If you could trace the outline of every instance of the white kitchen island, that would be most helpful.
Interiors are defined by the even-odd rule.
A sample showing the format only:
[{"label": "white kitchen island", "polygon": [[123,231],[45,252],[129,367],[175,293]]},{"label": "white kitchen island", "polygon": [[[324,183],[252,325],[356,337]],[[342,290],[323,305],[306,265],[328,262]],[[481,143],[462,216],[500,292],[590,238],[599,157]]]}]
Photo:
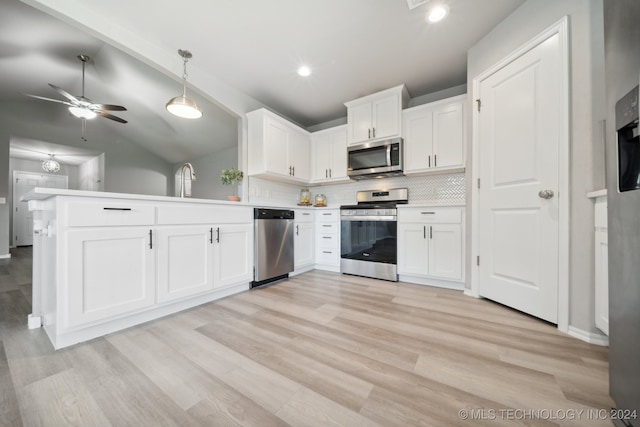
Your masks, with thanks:
[{"label": "white kitchen island", "polygon": [[36,188],[24,197],[33,213],[34,223],[32,313],[28,320],[30,328],[43,327],[56,349],[94,338],[249,289],[253,274],[253,206],[235,202],[85,191]]}]

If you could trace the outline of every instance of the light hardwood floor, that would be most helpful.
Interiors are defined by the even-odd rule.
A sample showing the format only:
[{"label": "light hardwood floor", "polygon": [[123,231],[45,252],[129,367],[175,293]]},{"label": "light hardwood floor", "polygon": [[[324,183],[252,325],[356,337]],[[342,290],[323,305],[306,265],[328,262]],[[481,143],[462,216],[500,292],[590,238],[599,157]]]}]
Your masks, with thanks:
[{"label": "light hardwood floor", "polygon": [[[0,425],[19,426],[299,426],[612,425],[601,418],[612,404],[608,394],[608,349],[590,345],[558,332],[555,327],[494,303],[467,297],[456,291],[315,271],[260,289],[254,290],[55,352],[42,330],[27,330],[26,317],[30,310],[30,249],[13,250],[13,259],[0,262]],[[476,420],[461,418],[461,409]]]}]

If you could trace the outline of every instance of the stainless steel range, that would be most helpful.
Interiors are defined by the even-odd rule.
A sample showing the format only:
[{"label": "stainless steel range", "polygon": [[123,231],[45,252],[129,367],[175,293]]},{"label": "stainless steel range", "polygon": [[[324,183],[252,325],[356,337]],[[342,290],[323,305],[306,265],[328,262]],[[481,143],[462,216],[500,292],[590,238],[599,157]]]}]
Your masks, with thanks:
[{"label": "stainless steel range", "polygon": [[341,206],[341,272],[343,273],[394,281],[398,281],[397,268],[397,204],[406,204],[408,200],[408,188],[384,190],[362,191],[357,193],[357,205]]}]

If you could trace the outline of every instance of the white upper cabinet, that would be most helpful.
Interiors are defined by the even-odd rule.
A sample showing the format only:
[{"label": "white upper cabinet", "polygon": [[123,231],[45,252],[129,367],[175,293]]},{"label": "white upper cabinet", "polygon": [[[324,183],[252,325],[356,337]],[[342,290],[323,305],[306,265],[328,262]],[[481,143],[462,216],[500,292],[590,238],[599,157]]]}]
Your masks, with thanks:
[{"label": "white upper cabinet", "polygon": [[264,109],[260,109],[247,114],[248,120],[248,152],[249,156],[248,175],[264,176],[273,179],[292,182],[307,182],[310,177],[310,136],[307,131]]},{"label": "white upper cabinet", "polygon": [[316,132],[311,134],[312,170],[311,182],[316,183],[325,182],[348,181],[347,170],[347,126],[344,125]]},{"label": "white upper cabinet", "polygon": [[348,112],[347,117],[347,138],[348,144],[354,144],[362,142],[397,137],[401,136],[401,112],[408,99],[408,93],[404,84],[396,87],[351,101],[345,103]]},{"label": "white upper cabinet", "polygon": [[405,161],[405,174],[433,172],[451,172],[457,170],[463,170],[465,166],[465,143],[464,139],[465,129],[465,108],[466,94],[405,110],[402,112]]}]

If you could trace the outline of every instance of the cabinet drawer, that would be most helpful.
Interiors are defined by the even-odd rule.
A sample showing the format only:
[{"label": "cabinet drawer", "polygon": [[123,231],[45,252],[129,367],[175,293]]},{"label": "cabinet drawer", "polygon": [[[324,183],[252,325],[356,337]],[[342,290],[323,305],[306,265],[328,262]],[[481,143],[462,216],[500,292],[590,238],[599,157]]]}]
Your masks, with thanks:
[{"label": "cabinet drawer", "polygon": [[121,201],[112,202],[106,201],[80,202],[69,203],[67,209],[68,225],[72,227],[95,226],[119,226],[152,225],[155,223],[155,206],[150,204],[130,203],[125,203]]},{"label": "cabinet drawer", "polygon": [[423,208],[398,209],[398,221],[405,223],[453,223],[458,224],[462,223],[462,208],[431,208],[427,207]]},{"label": "cabinet drawer", "polygon": [[316,253],[316,263],[318,264],[335,265],[339,265],[340,259],[339,249],[322,249]]},{"label": "cabinet drawer", "polygon": [[339,229],[339,224],[337,223],[319,223],[315,225],[318,232],[318,233],[327,234],[337,234]]},{"label": "cabinet drawer", "polygon": [[253,209],[248,207],[242,207],[215,205],[177,205],[160,205],[158,208],[158,225],[165,225],[207,224],[216,223],[227,223],[232,224],[249,223],[253,223]]},{"label": "cabinet drawer", "polygon": [[339,240],[337,234],[319,234],[316,239],[317,245],[319,249],[338,249],[339,245]]},{"label": "cabinet drawer", "polygon": [[307,210],[295,210],[294,213],[296,222],[312,222],[314,219],[314,212]]},{"label": "cabinet drawer", "polygon": [[339,222],[339,211],[337,210],[322,210],[317,213],[317,220],[320,222]]}]

